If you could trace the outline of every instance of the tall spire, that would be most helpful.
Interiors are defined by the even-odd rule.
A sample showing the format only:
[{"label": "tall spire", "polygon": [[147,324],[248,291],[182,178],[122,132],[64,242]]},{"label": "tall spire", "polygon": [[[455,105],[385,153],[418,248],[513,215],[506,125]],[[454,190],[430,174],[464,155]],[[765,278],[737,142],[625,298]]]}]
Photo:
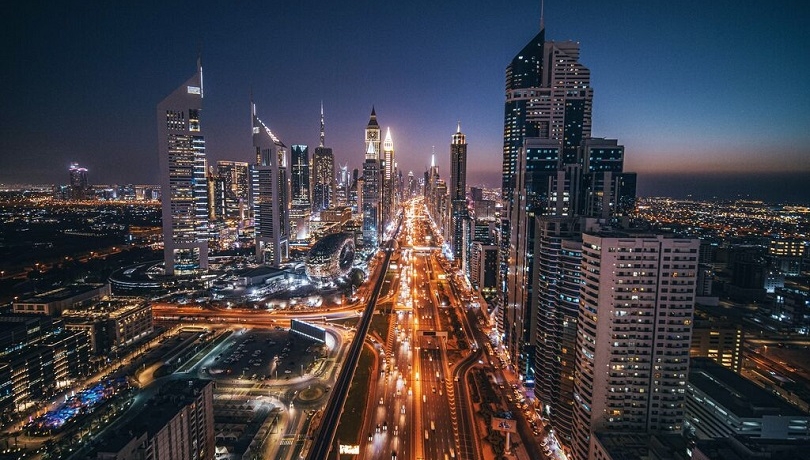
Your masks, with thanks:
[{"label": "tall spire", "polygon": [[435,167],[435,146],[432,146],[431,164],[431,168]]},{"label": "tall spire", "polygon": [[324,118],[323,103],[321,100],[320,115],[320,145],[319,145],[322,149],[325,145],[325,131]]},{"label": "tall spire", "polygon": [[460,125],[460,121],[459,119],[457,126],[457,133],[461,133]]},{"label": "tall spire", "polygon": [[384,150],[388,151],[393,150],[393,143],[390,130],[390,127],[388,127],[384,141]]},{"label": "tall spire", "polygon": [[541,0],[540,25],[540,30],[544,30],[545,26],[544,25],[544,0]]}]

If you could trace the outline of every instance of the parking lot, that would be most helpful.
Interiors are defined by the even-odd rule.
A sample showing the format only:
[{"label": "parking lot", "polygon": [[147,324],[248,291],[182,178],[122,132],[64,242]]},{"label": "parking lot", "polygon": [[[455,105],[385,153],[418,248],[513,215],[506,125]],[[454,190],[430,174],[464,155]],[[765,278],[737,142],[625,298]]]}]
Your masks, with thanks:
[{"label": "parking lot", "polygon": [[305,374],[310,370],[318,358],[325,356],[326,350],[325,346],[314,341],[292,333],[282,327],[273,329],[243,329],[237,332],[205,359],[202,369],[203,373],[207,373],[214,378],[262,380],[266,381],[285,380]]}]

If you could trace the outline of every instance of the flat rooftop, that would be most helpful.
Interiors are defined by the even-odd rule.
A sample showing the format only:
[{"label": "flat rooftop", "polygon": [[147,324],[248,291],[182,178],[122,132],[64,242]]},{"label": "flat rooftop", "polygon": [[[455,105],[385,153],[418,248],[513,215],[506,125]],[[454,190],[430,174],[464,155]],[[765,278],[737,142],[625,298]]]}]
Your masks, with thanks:
[{"label": "flat rooftop", "polygon": [[708,358],[692,358],[689,375],[689,384],[693,386],[711,398],[724,408],[740,418],[757,418],[765,415],[804,416],[808,415],[796,407],[784,401],[779,397]]},{"label": "flat rooftop", "polygon": [[16,303],[48,303],[66,300],[104,287],[104,284],[77,284],[64,287],[27,297],[20,300]]}]

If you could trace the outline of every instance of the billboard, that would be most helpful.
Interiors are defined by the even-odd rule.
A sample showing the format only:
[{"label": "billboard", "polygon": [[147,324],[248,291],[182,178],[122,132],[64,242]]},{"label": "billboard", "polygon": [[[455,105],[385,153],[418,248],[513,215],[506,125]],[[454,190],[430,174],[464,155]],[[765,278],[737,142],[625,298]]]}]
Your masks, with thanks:
[{"label": "billboard", "polygon": [[293,319],[291,323],[290,331],[297,334],[318,342],[325,343],[326,339],[326,331],[322,328],[299,320]]}]

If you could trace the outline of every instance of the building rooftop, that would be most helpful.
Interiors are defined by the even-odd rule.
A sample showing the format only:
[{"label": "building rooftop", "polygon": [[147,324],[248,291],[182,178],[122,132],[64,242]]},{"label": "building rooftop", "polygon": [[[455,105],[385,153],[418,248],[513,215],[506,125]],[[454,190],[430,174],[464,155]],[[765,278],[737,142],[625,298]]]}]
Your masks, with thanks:
[{"label": "building rooftop", "polygon": [[164,384],[156,395],[148,401],[145,405],[137,414],[114,429],[113,434],[104,439],[103,446],[99,451],[104,452],[118,452],[135,437],[141,436],[144,432],[148,433],[148,437],[152,437],[166,425],[181,409],[194,401],[197,396],[208,385],[214,385],[211,380],[189,379],[187,380],[173,380]]},{"label": "building rooftop", "polygon": [[280,276],[286,274],[286,271],[278,268],[264,266],[260,266],[255,268],[244,270],[246,271],[239,272],[237,276],[242,277],[249,277],[247,278],[266,276]]},{"label": "building rooftop", "polygon": [[773,440],[758,438],[733,437],[698,441],[695,450],[699,450],[705,458],[713,460],[758,460],[767,459],[794,460],[807,459],[807,450],[810,445],[810,440]]},{"label": "building rooftop", "polygon": [[107,297],[93,305],[77,309],[69,309],[63,312],[63,317],[90,317],[94,318],[101,317],[114,319],[125,315],[135,310],[143,308],[146,304],[145,298],[137,297]]},{"label": "building rooftop", "polygon": [[681,435],[653,435],[642,433],[595,432],[596,437],[613,460],[638,460],[654,458],[661,460],[687,460],[687,442]]},{"label": "building rooftop", "polygon": [[689,384],[706,394],[725,409],[730,411],[739,418],[754,418],[766,415],[799,416],[807,415],[796,407],[784,401],[772,393],[761,388],[752,382],[708,358],[692,358],[689,375]]},{"label": "building rooftop", "polygon": [[77,284],[63,287],[24,298],[19,300],[18,303],[45,303],[56,302],[66,300],[104,287],[104,284]]}]

